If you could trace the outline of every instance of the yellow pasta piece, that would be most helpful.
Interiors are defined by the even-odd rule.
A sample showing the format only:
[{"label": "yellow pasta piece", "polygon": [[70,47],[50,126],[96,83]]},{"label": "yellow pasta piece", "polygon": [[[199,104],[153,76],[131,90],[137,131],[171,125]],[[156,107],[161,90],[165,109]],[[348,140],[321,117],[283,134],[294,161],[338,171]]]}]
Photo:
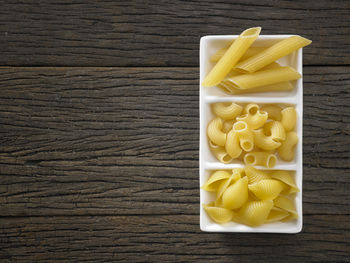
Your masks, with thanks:
[{"label": "yellow pasta piece", "polygon": [[233,158],[230,156],[229,156],[224,147],[219,146],[214,144],[210,141],[209,142],[209,146],[213,154],[220,162],[225,163],[229,163],[233,161]]},{"label": "yellow pasta piece", "polygon": [[294,107],[287,107],[281,111],[282,118],[281,122],[284,128],[287,132],[293,130],[295,126],[297,117],[297,115],[296,111]]},{"label": "yellow pasta piece", "polygon": [[286,135],[286,139],[281,145],[278,149],[278,154],[281,159],[287,161],[291,161],[294,159],[295,153],[295,146],[297,145],[298,141],[298,137],[296,133],[292,131],[293,132],[288,132]]},{"label": "yellow pasta piece", "polygon": [[265,222],[268,223],[276,222],[281,220],[287,217],[289,214],[288,212],[282,209],[275,207],[273,207],[270,212]]},{"label": "yellow pasta piece", "polygon": [[251,201],[244,204],[242,208],[239,210],[238,214],[243,223],[244,223],[251,226],[257,226],[263,224],[266,220],[273,206],[273,201],[269,200],[264,200],[262,201]]},{"label": "yellow pasta piece", "polygon": [[217,189],[217,199],[220,199],[223,194],[229,186],[237,180],[239,180],[240,175],[236,171],[232,171],[232,175],[229,178],[222,181]]},{"label": "yellow pasta piece", "polygon": [[284,187],[283,183],[277,180],[271,179],[265,179],[264,180],[260,180],[260,181],[249,185],[248,187],[250,191],[254,193],[254,195],[263,200],[272,200],[276,198],[281,192],[284,188]]},{"label": "yellow pasta piece", "polygon": [[244,74],[232,77],[225,79],[226,82],[231,82],[234,87],[238,89],[242,89],[246,90],[247,89],[256,88],[261,86],[265,86],[287,81],[296,80],[302,77],[297,71],[290,67],[285,67],[281,67],[270,69],[263,70],[253,73],[248,74]]},{"label": "yellow pasta piece", "polygon": [[290,215],[289,216],[284,219],[286,220],[290,220],[298,218],[298,215],[293,201],[290,199],[284,196],[280,195],[275,199],[273,201],[275,206],[284,210],[290,213]]},{"label": "yellow pasta piece", "polygon": [[258,182],[262,180],[268,179],[272,179],[271,178],[267,173],[260,170],[254,168],[253,166],[247,165],[245,168],[245,173],[248,179],[248,183],[251,184]]},{"label": "yellow pasta piece", "polygon": [[244,155],[244,162],[246,165],[250,165],[254,166],[259,165],[263,166],[267,168],[272,168],[276,165],[277,159],[277,157],[273,154],[266,152],[251,152]]},{"label": "yellow pasta piece", "polygon": [[228,133],[230,131],[231,131],[232,128],[234,123],[237,121],[233,120],[226,120],[228,121],[224,121],[223,126],[223,132]]},{"label": "yellow pasta piece", "polygon": [[224,81],[219,84],[218,87],[222,89],[224,92],[232,94],[236,94],[257,93],[265,92],[278,91],[289,91],[294,89],[293,85],[289,82],[283,82],[265,86],[257,87],[258,88],[244,89],[246,90],[236,88],[233,84],[228,81]]},{"label": "yellow pasta piece", "polygon": [[223,171],[219,170],[221,171],[216,171],[213,173],[211,175],[207,182],[201,188],[207,191],[211,191],[212,192],[217,191],[219,185],[222,181],[224,179],[228,179],[231,175],[231,174],[225,171]]},{"label": "yellow pasta piece", "polygon": [[208,124],[207,130],[207,134],[211,142],[212,142],[217,145],[222,146],[224,146],[226,142],[226,133],[222,132],[223,124],[222,120],[218,117],[214,119]]},{"label": "yellow pasta piece", "polygon": [[203,205],[203,207],[204,209],[211,219],[217,223],[222,224],[227,222],[231,220],[234,214],[234,212],[228,209],[223,208],[219,207],[211,206],[207,205]]},{"label": "yellow pasta piece", "polygon": [[[257,54],[267,48],[263,47],[250,47],[244,54],[240,59],[239,61],[242,61]],[[211,56],[210,61],[213,63],[215,63],[219,61],[220,59],[225,53],[228,49],[228,47],[224,47],[224,48],[219,49],[215,54]]]},{"label": "yellow pasta piece", "polygon": [[284,141],[286,137],[286,133],[284,128],[281,122],[277,121],[273,121],[266,123],[264,126],[264,130],[265,134],[269,136],[275,141],[279,142]]},{"label": "yellow pasta piece", "polygon": [[235,168],[231,170],[233,171],[231,172],[239,173],[240,177],[241,178],[245,176],[245,169],[243,168]]},{"label": "yellow pasta piece", "polygon": [[269,118],[276,121],[281,121],[282,117],[281,110],[282,112],[282,108],[280,106],[276,105],[265,105],[260,109],[263,111],[264,111],[268,113],[268,118]]},{"label": "yellow pasta piece", "polygon": [[250,129],[254,130],[259,128],[263,126],[265,123],[268,117],[268,116],[267,112],[259,111],[253,115],[251,114],[245,114],[235,118],[238,121],[242,121],[247,123]]},{"label": "yellow pasta piece", "polygon": [[227,138],[225,146],[226,152],[233,158],[237,158],[242,152],[242,150],[239,143],[239,138],[237,132],[233,130],[232,130],[227,134]]},{"label": "yellow pasta piece", "polygon": [[225,192],[223,193],[222,198],[222,206],[228,209],[237,209],[239,208],[247,201],[248,197],[248,181],[246,178],[242,178],[227,188]]},{"label": "yellow pasta piece", "polygon": [[300,48],[302,48],[310,44],[312,41],[307,39],[300,36],[292,36],[279,42],[261,52],[237,64],[236,67],[238,69],[242,72],[254,72],[277,60],[278,59],[287,55]]},{"label": "yellow pasta piece", "polygon": [[275,179],[279,180],[289,186],[289,189],[285,189],[288,191],[282,191],[286,194],[289,194],[297,192],[299,192],[299,189],[295,183],[292,177],[288,171],[278,170],[271,173],[271,177]]},{"label": "yellow pasta piece", "polygon": [[237,121],[233,126],[232,130],[237,133],[239,140],[240,145],[243,150],[247,152],[251,151],[253,149],[254,145],[254,137],[252,132],[248,127],[247,123],[243,121]]},{"label": "yellow pasta piece", "polygon": [[253,130],[254,138],[254,142],[256,146],[264,150],[273,150],[281,146],[281,144],[280,142],[276,142],[271,136],[266,136],[263,131],[263,129],[258,129],[260,130]]},{"label": "yellow pasta piece", "polygon": [[259,35],[261,30],[260,26],[255,28],[251,28],[244,31],[240,35],[233,43],[218,62],[209,73],[206,77],[202,83],[202,87],[207,87],[214,86],[220,83],[236,64],[243,55]]},{"label": "yellow pasta piece", "polygon": [[220,103],[215,103],[211,104],[211,108],[214,114],[215,114],[219,117],[224,120],[228,120],[236,118],[242,111],[242,107],[239,105],[233,102],[218,102]]}]

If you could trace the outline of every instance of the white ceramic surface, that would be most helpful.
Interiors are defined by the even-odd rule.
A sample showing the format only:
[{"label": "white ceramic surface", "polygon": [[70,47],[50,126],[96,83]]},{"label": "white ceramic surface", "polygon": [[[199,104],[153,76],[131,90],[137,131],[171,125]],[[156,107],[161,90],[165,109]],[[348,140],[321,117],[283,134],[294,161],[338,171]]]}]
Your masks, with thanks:
[{"label": "white ceramic surface", "polygon": [[[210,104],[217,102],[231,101],[243,104],[252,102],[260,104],[272,103],[294,105],[297,111],[298,117],[296,129],[299,139],[296,149],[296,157],[294,161],[290,162],[283,162],[279,160],[276,165],[272,170],[289,170],[294,172],[296,183],[300,190],[296,195],[295,200],[296,207],[299,217],[297,220],[286,222],[279,222],[262,225],[258,227],[251,227],[233,222],[220,225],[211,220],[201,206],[214,200],[212,194],[201,189],[200,192],[200,227],[202,231],[213,232],[234,232],[279,233],[297,233],[301,231],[302,227],[302,128],[303,106],[303,82],[302,78],[294,82],[295,88],[293,91],[234,95],[227,94],[217,87],[204,88],[200,85],[200,187],[206,182],[212,170],[223,169],[231,169],[237,167],[244,167],[243,163],[238,161],[228,164],[222,164],[213,156],[209,148],[206,133],[207,124],[213,117],[210,108]],[[237,35],[219,35],[215,36],[205,36],[200,39],[200,84],[214,65],[210,61],[210,57],[219,49],[228,45],[230,42],[238,37]],[[302,48],[291,54],[276,61],[284,66],[291,66],[302,74]],[[254,42],[253,46],[260,47],[269,46],[292,35],[260,35],[258,39]],[[265,169],[262,167],[255,167],[259,169]]]}]

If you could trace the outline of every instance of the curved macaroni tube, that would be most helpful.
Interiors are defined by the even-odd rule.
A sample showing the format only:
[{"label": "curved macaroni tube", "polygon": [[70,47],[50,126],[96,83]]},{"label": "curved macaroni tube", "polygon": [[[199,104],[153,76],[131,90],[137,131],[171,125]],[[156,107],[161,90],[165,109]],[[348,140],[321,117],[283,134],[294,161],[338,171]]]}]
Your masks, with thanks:
[{"label": "curved macaroni tube", "polygon": [[220,146],[224,146],[226,141],[226,134],[222,131],[223,125],[223,123],[221,119],[217,117],[218,118],[213,119],[208,125],[207,130],[207,134],[210,140],[211,141],[215,144]]},{"label": "curved macaroni tube", "polygon": [[233,125],[232,130],[234,131],[238,134],[239,142],[241,147],[244,151],[249,152],[253,150],[254,146],[254,137],[252,132],[248,127],[247,123],[243,121],[238,121]]},{"label": "curved macaroni tube", "polygon": [[227,135],[227,139],[226,141],[225,148],[228,154],[233,158],[237,158],[242,152],[242,150],[239,143],[239,138],[237,132],[233,130],[231,130]]},{"label": "curved macaroni tube", "polygon": [[271,136],[271,138],[275,141],[279,142],[284,141],[286,137],[286,133],[284,128],[281,122],[277,121],[273,121],[265,124],[264,129],[265,134]]},{"label": "curved macaroni tube", "polygon": [[259,165],[263,166],[267,168],[272,168],[276,165],[277,159],[277,157],[273,154],[267,153],[269,152],[251,152],[244,155],[244,162],[246,165],[250,165],[255,166]]},{"label": "curved macaroni tube", "polygon": [[228,133],[230,131],[231,131],[232,128],[234,123],[237,121],[233,120],[226,120],[228,121],[224,121],[223,126],[223,132]]},{"label": "curved macaroni tube", "polygon": [[214,144],[210,141],[209,142],[209,146],[213,154],[220,162],[225,163],[229,163],[233,161],[233,158],[230,156],[229,156],[224,147],[219,146]]},{"label": "curved macaroni tube", "polygon": [[276,105],[266,105],[262,107],[261,110],[267,112],[268,114],[268,118],[269,118],[276,121],[281,121],[282,117],[281,110],[282,112],[282,108],[280,106]]},{"label": "curved macaroni tube", "polygon": [[242,111],[242,107],[239,105],[233,102],[217,102],[219,103],[215,103],[211,104],[211,108],[214,114],[216,114],[216,115],[224,120],[228,120],[236,118]]},{"label": "curved macaroni tube", "polygon": [[273,150],[281,146],[281,144],[280,142],[276,142],[271,136],[266,136],[263,131],[263,129],[258,129],[260,130],[253,130],[254,137],[254,141],[255,145],[262,149],[267,150]]},{"label": "curved macaroni tube", "polygon": [[298,141],[298,137],[296,133],[294,132],[288,132],[286,135],[286,139],[277,150],[280,158],[286,161],[291,161],[294,159],[295,153],[295,146],[297,145]]},{"label": "curved macaroni tube", "polygon": [[297,115],[296,111],[294,107],[287,107],[281,111],[282,118],[281,122],[283,126],[287,132],[293,130],[295,126],[297,117]]}]

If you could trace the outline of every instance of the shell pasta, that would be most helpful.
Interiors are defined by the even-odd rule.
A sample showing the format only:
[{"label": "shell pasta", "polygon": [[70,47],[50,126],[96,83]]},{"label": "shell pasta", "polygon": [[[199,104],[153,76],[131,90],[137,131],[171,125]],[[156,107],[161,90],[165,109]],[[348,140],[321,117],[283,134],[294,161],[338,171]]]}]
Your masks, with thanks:
[{"label": "shell pasta", "polygon": [[209,204],[203,204],[203,208],[211,220],[219,224],[224,224],[231,221],[242,224],[254,227],[262,224],[280,221],[284,222],[296,219],[298,216],[291,193],[299,190],[294,182],[293,175],[288,171],[264,171],[258,170],[249,165],[244,168],[236,168],[232,170],[221,170],[213,171],[207,181],[201,188],[204,190],[216,193],[216,198],[212,200]]}]

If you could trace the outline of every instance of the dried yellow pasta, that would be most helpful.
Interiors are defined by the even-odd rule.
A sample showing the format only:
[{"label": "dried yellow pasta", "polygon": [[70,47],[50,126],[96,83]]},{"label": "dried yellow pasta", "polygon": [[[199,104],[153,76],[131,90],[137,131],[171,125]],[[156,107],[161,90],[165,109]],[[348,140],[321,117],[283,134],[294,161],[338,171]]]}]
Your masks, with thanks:
[{"label": "dried yellow pasta", "polygon": [[219,207],[211,206],[215,204],[210,204],[208,205],[203,205],[204,210],[205,210],[210,217],[211,219],[220,224],[226,223],[227,222],[231,220],[234,214],[234,212],[228,209],[223,208]]},{"label": "dried yellow pasta", "polygon": [[312,43],[312,41],[307,39],[300,36],[292,36],[279,42],[259,53],[239,63],[235,67],[242,72],[254,72],[277,60],[278,59],[287,55],[300,48],[302,48]]},{"label": "dried yellow pasta", "polygon": [[266,220],[273,206],[273,201],[269,200],[265,200],[261,201],[252,201],[245,203],[241,209],[239,210],[238,215],[242,221],[243,222],[248,225],[253,226],[257,226],[263,224]]},{"label": "dried yellow pasta", "polygon": [[290,131],[294,129],[296,123],[297,115],[296,111],[294,107],[288,107],[284,109],[281,112],[282,117],[281,122],[283,126],[286,131]]},{"label": "dried yellow pasta", "polygon": [[293,201],[290,199],[284,196],[280,195],[280,196],[273,200],[275,206],[289,212],[289,216],[288,216],[283,220],[292,220],[298,218],[298,215]]},{"label": "dried yellow pasta", "polygon": [[264,132],[265,134],[270,136],[273,140],[279,142],[284,141],[286,137],[286,133],[284,128],[281,122],[277,121],[273,121],[266,123],[264,126]]},{"label": "dried yellow pasta", "polygon": [[245,154],[244,158],[244,162],[246,165],[250,165],[254,166],[259,165],[263,166],[267,168],[272,168],[276,165],[277,159],[276,155],[266,152],[261,152],[253,151],[255,152],[250,152]]},{"label": "dried yellow pasta", "polygon": [[277,121],[281,121],[282,117],[281,110],[282,112],[282,108],[280,106],[276,105],[271,105],[272,104],[268,105],[264,105],[261,109],[263,111],[267,112],[268,114],[268,118],[272,118],[270,119]]},{"label": "dried yellow pasta", "polygon": [[[239,61],[242,61],[257,54],[267,48],[263,47],[250,47],[244,54],[240,59]],[[215,54],[211,56],[210,61],[213,63],[215,63],[219,61],[220,59],[225,53],[228,49],[230,47],[226,47],[219,49]]]},{"label": "dried yellow pasta", "polygon": [[250,129],[255,130],[253,129],[257,129],[263,126],[267,120],[268,116],[267,112],[256,110],[255,107],[252,107],[247,113],[236,118],[237,121],[243,121],[247,123]]},{"label": "dried yellow pasta", "polygon": [[231,131],[232,128],[234,123],[237,121],[233,120],[226,120],[228,121],[224,121],[223,126],[223,132],[228,133],[230,131]]},{"label": "dried yellow pasta", "polygon": [[228,120],[236,118],[242,111],[242,107],[239,105],[233,102],[218,102],[220,103],[215,103],[211,104],[211,108],[214,114],[215,114],[219,117],[224,120]]},{"label": "dried yellow pasta", "polygon": [[270,176],[272,177],[271,178],[279,180],[289,186],[289,189],[285,189],[287,190],[282,192],[289,194],[297,192],[299,192],[299,189],[295,183],[291,175],[290,176],[290,172],[282,170],[279,170],[272,172]]},{"label": "dried yellow pasta", "polygon": [[254,141],[255,145],[262,149],[267,150],[272,150],[276,149],[281,146],[281,144],[280,142],[276,142],[271,136],[266,136],[264,133],[263,129],[258,129],[260,130],[253,130],[254,137]]},{"label": "dried yellow pasta", "polygon": [[231,130],[227,135],[227,139],[226,141],[225,148],[229,156],[230,156],[233,158],[237,158],[242,152],[242,150],[239,142],[239,138],[237,132],[233,130]]},{"label": "dried yellow pasta", "polygon": [[232,130],[237,133],[239,140],[240,145],[243,150],[247,152],[251,151],[254,147],[254,137],[252,132],[249,128],[246,122],[242,121],[237,121],[233,126]]},{"label": "dried yellow pasta", "polygon": [[225,171],[215,171],[215,172],[211,174],[210,178],[208,180],[202,187],[204,190],[213,192],[217,191],[218,188],[223,179],[228,179],[231,175],[231,174]]},{"label": "dried yellow pasta", "polygon": [[244,89],[244,90],[263,86],[272,85],[278,83],[294,80],[301,78],[301,75],[297,71],[290,67],[280,67],[276,68],[263,70],[253,73],[239,75],[225,79],[226,82],[230,82],[235,88],[240,89]]},{"label": "dried yellow pasta", "polygon": [[255,196],[263,200],[272,200],[276,198],[281,192],[284,188],[284,184],[281,182],[277,180],[271,179],[264,179],[252,184],[248,185],[249,190],[253,192]]},{"label": "dried yellow pasta", "polygon": [[296,133],[292,131],[293,132],[289,132],[286,134],[286,138],[285,140],[278,149],[278,154],[280,158],[286,161],[291,161],[294,159],[295,153],[295,146],[297,145],[298,141],[298,137]]},{"label": "dried yellow pasta", "polygon": [[248,179],[248,183],[251,184],[258,182],[262,180],[269,179],[271,179],[271,177],[266,173],[260,170],[254,168],[253,166],[247,165],[245,168],[245,173]]},{"label": "dried yellow pasta", "polygon": [[226,142],[226,132],[225,134],[222,130],[223,126],[223,121],[219,118],[218,117],[214,119],[208,124],[207,130],[207,134],[211,142],[212,142],[217,145],[222,146],[224,146]]},{"label": "dried yellow pasta", "polygon": [[248,197],[248,181],[246,177],[240,179],[226,189],[222,196],[222,206],[228,209],[237,209],[239,208],[247,201]]},{"label": "dried yellow pasta", "polygon": [[220,83],[236,64],[243,55],[259,35],[262,27],[254,27],[256,28],[251,28],[244,31],[239,36],[232,44],[229,48],[209,73],[206,77],[202,83],[202,87],[207,87],[214,86]]},{"label": "dried yellow pasta", "polygon": [[290,91],[294,88],[292,84],[289,82],[283,82],[255,88],[247,89],[239,89],[234,86],[231,82],[225,80],[219,84],[218,87],[221,88],[224,92],[232,94],[236,94],[257,93],[265,92],[278,91]]},{"label": "dried yellow pasta", "polygon": [[213,154],[220,162],[225,163],[229,163],[233,161],[233,159],[226,151],[224,147],[213,144],[210,140],[209,142],[209,146]]},{"label": "dried yellow pasta", "polygon": [[273,207],[270,212],[265,222],[268,223],[276,222],[282,220],[288,216],[289,216],[289,213],[286,211],[282,209],[275,207]]}]

